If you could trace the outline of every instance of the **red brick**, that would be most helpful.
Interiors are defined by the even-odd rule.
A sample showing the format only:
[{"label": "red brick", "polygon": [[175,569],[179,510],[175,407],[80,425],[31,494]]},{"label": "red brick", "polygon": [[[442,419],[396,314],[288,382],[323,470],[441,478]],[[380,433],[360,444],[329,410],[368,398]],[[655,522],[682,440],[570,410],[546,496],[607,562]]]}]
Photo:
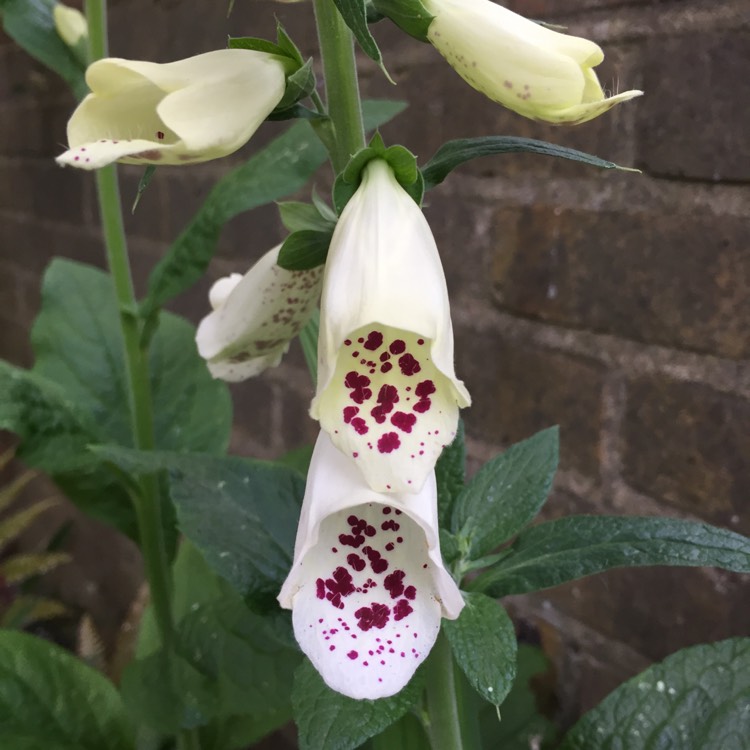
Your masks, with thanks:
[{"label": "red brick", "polygon": [[599,470],[599,440],[602,418],[601,394],[605,371],[595,363],[582,358],[528,348],[500,340],[496,336],[464,329],[456,332],[458,372],[471,392],[474,404],[464,415],[469,435],[496,444],[507,446],[551,425],[559,424],[561,432],[561,468],[572,469],[597,478]]},{"label": "red brick", "polygon": [[750,494],[750,402],[697,384],[679,382],[657,376],[634,379],[627,385],[627,405],[623,428],[623,479],[639,491],[711,521],[750,534],[750,517],[746,500]]},{"label": "red brick", "polygon": [[497,234],[494,276],[499,306],[519,314],[563,325],[615,334],[644,342],[714,353],[729,357],[750,356],[750,257],[747,244],[750,227],[745,218],[719,217],[709,213],[674,214],[616,211],[592,211],[539,206],[532,208],[499,210],[493,225]]},{"label": "red brick", "polygon": [[648,172],[662,176],[718,181],[725,180],[750,181],[750,151],[747,147],[747,103],[750,99],[750,79],[747,74],[750,64],[750,34],[746,31],[721,33],[702,33],[673,38],[658,38],[650,41],[643,57],[643,87],[647,94],[639,111],[637,134],[637,165]]}]

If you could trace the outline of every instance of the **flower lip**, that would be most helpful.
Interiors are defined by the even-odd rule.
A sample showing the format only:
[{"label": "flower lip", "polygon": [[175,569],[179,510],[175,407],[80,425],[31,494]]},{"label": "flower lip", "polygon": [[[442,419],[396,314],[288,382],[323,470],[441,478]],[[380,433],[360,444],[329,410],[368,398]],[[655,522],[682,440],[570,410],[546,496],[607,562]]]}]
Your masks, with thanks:
[{"label": "flower lip", "polygon": [[282,98],[285,88],[285,66],[276,56],[249,50],[227,49],[215,51],[167,64],[111,58],[100,60],[88,67],[86,79],[92,91],[79,105],[68,123],[69,150],[57,158],[58,163],[92,170],[118,160],[128,163],[154,163],[172,165],[200,162],[230,154],[245,143]]},{"label": "flower lip", "polygon": [[441,616],[456,618],[463,607],[463,598],[453,580],[443,566],[439,545],[435,474],[419,495],[381,495],[372,491],[363,481],[355,466],[335,448],[326,434],[321,432],[314,450],[298,530],[293,567],[278,597],[281,606],[293,609],[293,622],[298,642],[330,687],[354,698],[378,698],[394,694],[404,686],[430,650],[439,631]]}]

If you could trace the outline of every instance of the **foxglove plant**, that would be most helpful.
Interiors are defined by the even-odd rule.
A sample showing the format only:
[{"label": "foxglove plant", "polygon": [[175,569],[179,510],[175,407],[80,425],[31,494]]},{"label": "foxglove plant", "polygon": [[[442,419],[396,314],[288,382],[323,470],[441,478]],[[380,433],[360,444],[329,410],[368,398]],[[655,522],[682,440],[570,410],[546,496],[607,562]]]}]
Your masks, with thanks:
[{"label": "foxglove plant", "polygon": [[[377,134],[366,147],[364,134],[396,113],[393,102],[360,103],[352,38],[383,67],[368,21],[381,13],[438,49],[471,85],[523,116],[555,123],[585,122],[640,91],[606,98],[594,70],[603,57],[597,44],[534,24],[486,0],[314,0],[326,94],[318,93],[313,65],[279,27],[276,43],[253,37],[231,38],[229,48],[166,64],[107,57],[105,0],[85,0],[88,26],[50,0],[0,0],[4,28],[42,62],[51,62],[83,100],[68,123],[69,148],[57,161],[95,172],[110,276],[83,264],[55,261],[45,277],[32,372],[0,362],[0,427],[17,431],[26,460],[49,472],[74,501],[130,536],[141,547],[152,607],[137,652],[117,688],[40,638],[0,632],[0,732],[3,746],[126,750],[155,743],[184,750],[232,750],[250,745],[295,714],[301,750],[354,750],[412,710],[423,728],[405,723],[379,745],[414,747],[427,736],[433,750],[499,746],[496,721],[480,729],[457,675],[497,710],[512,688],[517,659],[514,625],[496,597],[539,590],[617,565],[689,564],[750,571],[750,542],[733,532],[673,519],[574,517],[530,525],[549,492],[558,457],[557,430],[547,429],[489,461],[468,484],[458,414],[471,398],[454,371],[453,335],[446,281],[434,238],[420,209],[423,195],[467,159],[520,150],[547,153],[609,168],[615,164],[539,141],[499,136],[449,141],[423,166],[402,146],[387,147]],[[244,144],[264,120],[303,119],[223,179],[150,275],[145,299],[134,296],[114,162],[148,165],[138,191],[144,190],[157,165],[186,165],[230,154]],[[304,449],[272,462],[224,456],[230,437],[230,395],[223,381],[249,378],[277,364],[299,334],[316,387],[310,411],[321,427],[309,466]],[[333,168],[333,209],[313,190],[311,204],[286,200],[279,209],[288,237],[245,272],[220,279],[210,290],[211,311],[195,330],[161,307],[198,280],[208,265],[223,224],[240,212],[298,193],[328,154]],[[722,669],[689,669],[702,677],[750,673],[750,646],[722,649]],[[746,714],[746,684],[733,681],[735,704],[699,719],[713,730]],[[261,398],[248,412],[256,422],[301,421],[289,401],[266,408]],[[584,739],[564,746],[601,750],[620,741],[598,718]],[[34,563],[34,555],[0,563],[0,578]],[[672,701],[672,690],[651,679],[658,701]],[[647,683],[634,689],[640,727]],[[673,705],[691,705],[692,681]],[[321,297],[319,338],[313,312]],[[291,372],[285,368],[274,379],[274,390]],[[173,560],[178,531],[186,537]]]},{"label": "foxglove plant", "polygon": [[446,283],[436,244],[421,210],[397,180],[391,167],[383,159],[375,159],[364,167],[361,185],[342,212],[331,242],[323,285],[318,363],[318,387],[310,410],[336,446],[359,466],[368,484],[377,492],[419,493],[443,449],[456,435],[459,408],[470,405],[469,393],[454,373],[453,336]]}]

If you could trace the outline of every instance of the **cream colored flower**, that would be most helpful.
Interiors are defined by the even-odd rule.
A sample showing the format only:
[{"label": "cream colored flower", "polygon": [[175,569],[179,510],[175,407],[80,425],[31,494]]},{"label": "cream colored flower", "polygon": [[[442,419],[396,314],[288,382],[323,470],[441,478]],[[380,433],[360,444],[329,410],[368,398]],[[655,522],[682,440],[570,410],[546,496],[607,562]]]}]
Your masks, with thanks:
[{"label": "cream colored flower", "polygon": [[61,3],[56,3],[53,9],[53,17],[57,33],[66,44],[71,47],[75,47],[80,41],[88,36],[88,25],[85,17],[78,9],[67,6]]},{"label": "cream colored flower", "polygon": [[435,475],[432,471],[418,494],[379,494],[367,486],[353,461],[335,448],[326,434],[321,432],[313,452],[296,539],[293,565],[278,597],[281,606],[293,610],[293,626],[299,645],[331,688],[355,699],[374,699],[393,695],[403,688],[429,653],[440,630],[441,618],[456,619],[465,605],[459,589],[444,566],[440,552]]},{"label": "cream colored flower", "polygon": [[116,161],[134,164],[176,165],[206,161],[231,154],[245,144],[282,98],[286,84],[284,63],[278,57],[262,52],[238,49],[227,49],[207,53],[176,62],[163,64],[114,58],[102,59],[89,66],[85,78],[92,92],[81,102],[68,123],[69,150],[57,158],[58,164],[95,169]]},{"label": "cream colored flower", "polygon": [[435,17],[428,29],[428,38],[433,45],[471,86],[495,101],[528,118],[555,123],[581,123],[593,119],[617,104],[641,95],[642,91],[632,90],[607,98],[593,69],[602,62],[604,55],[598,45],[586,39],[559,33],[514,13],[488,0],[423,0],[425,7]]},{"label": "cream colored flower", "polygon": [[305,271],[289,271],[277,265],[280,244],[268,252],[244,275],[236,274],[218,280],[210,290],[209,299],[213,311],[201,321],[196,334],[197,347],[213,376],[231,382],[241,381],[279,364],[291,341],[308,321],[316,308],[322,283],[323,268],[319,267]]},{"label": "cream colored flower", "polygon": [[454,372],[452,328],[446,282],[434,238],[420,208],[405,191],[386,162],[377,158],[366,166],[360,187],[344,208],[331,240],[323,285],[318,360],[318,388],[310,410],[337,447],[358,465],[370,486],[378,492],[419,492],[443,449],[455,438],[459,409],[470,404],[469,394]]}]

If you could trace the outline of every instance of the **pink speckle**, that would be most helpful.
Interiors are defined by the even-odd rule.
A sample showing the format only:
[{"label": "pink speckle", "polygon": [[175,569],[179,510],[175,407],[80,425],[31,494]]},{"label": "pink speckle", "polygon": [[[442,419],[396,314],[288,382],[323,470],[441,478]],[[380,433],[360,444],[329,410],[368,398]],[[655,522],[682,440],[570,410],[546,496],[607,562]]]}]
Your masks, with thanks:
[{"label": "pink speckle", "polygon": [[358,658],[358,652],[355,650],[352,650],[346,654],[351,660],[354,660]]}]

